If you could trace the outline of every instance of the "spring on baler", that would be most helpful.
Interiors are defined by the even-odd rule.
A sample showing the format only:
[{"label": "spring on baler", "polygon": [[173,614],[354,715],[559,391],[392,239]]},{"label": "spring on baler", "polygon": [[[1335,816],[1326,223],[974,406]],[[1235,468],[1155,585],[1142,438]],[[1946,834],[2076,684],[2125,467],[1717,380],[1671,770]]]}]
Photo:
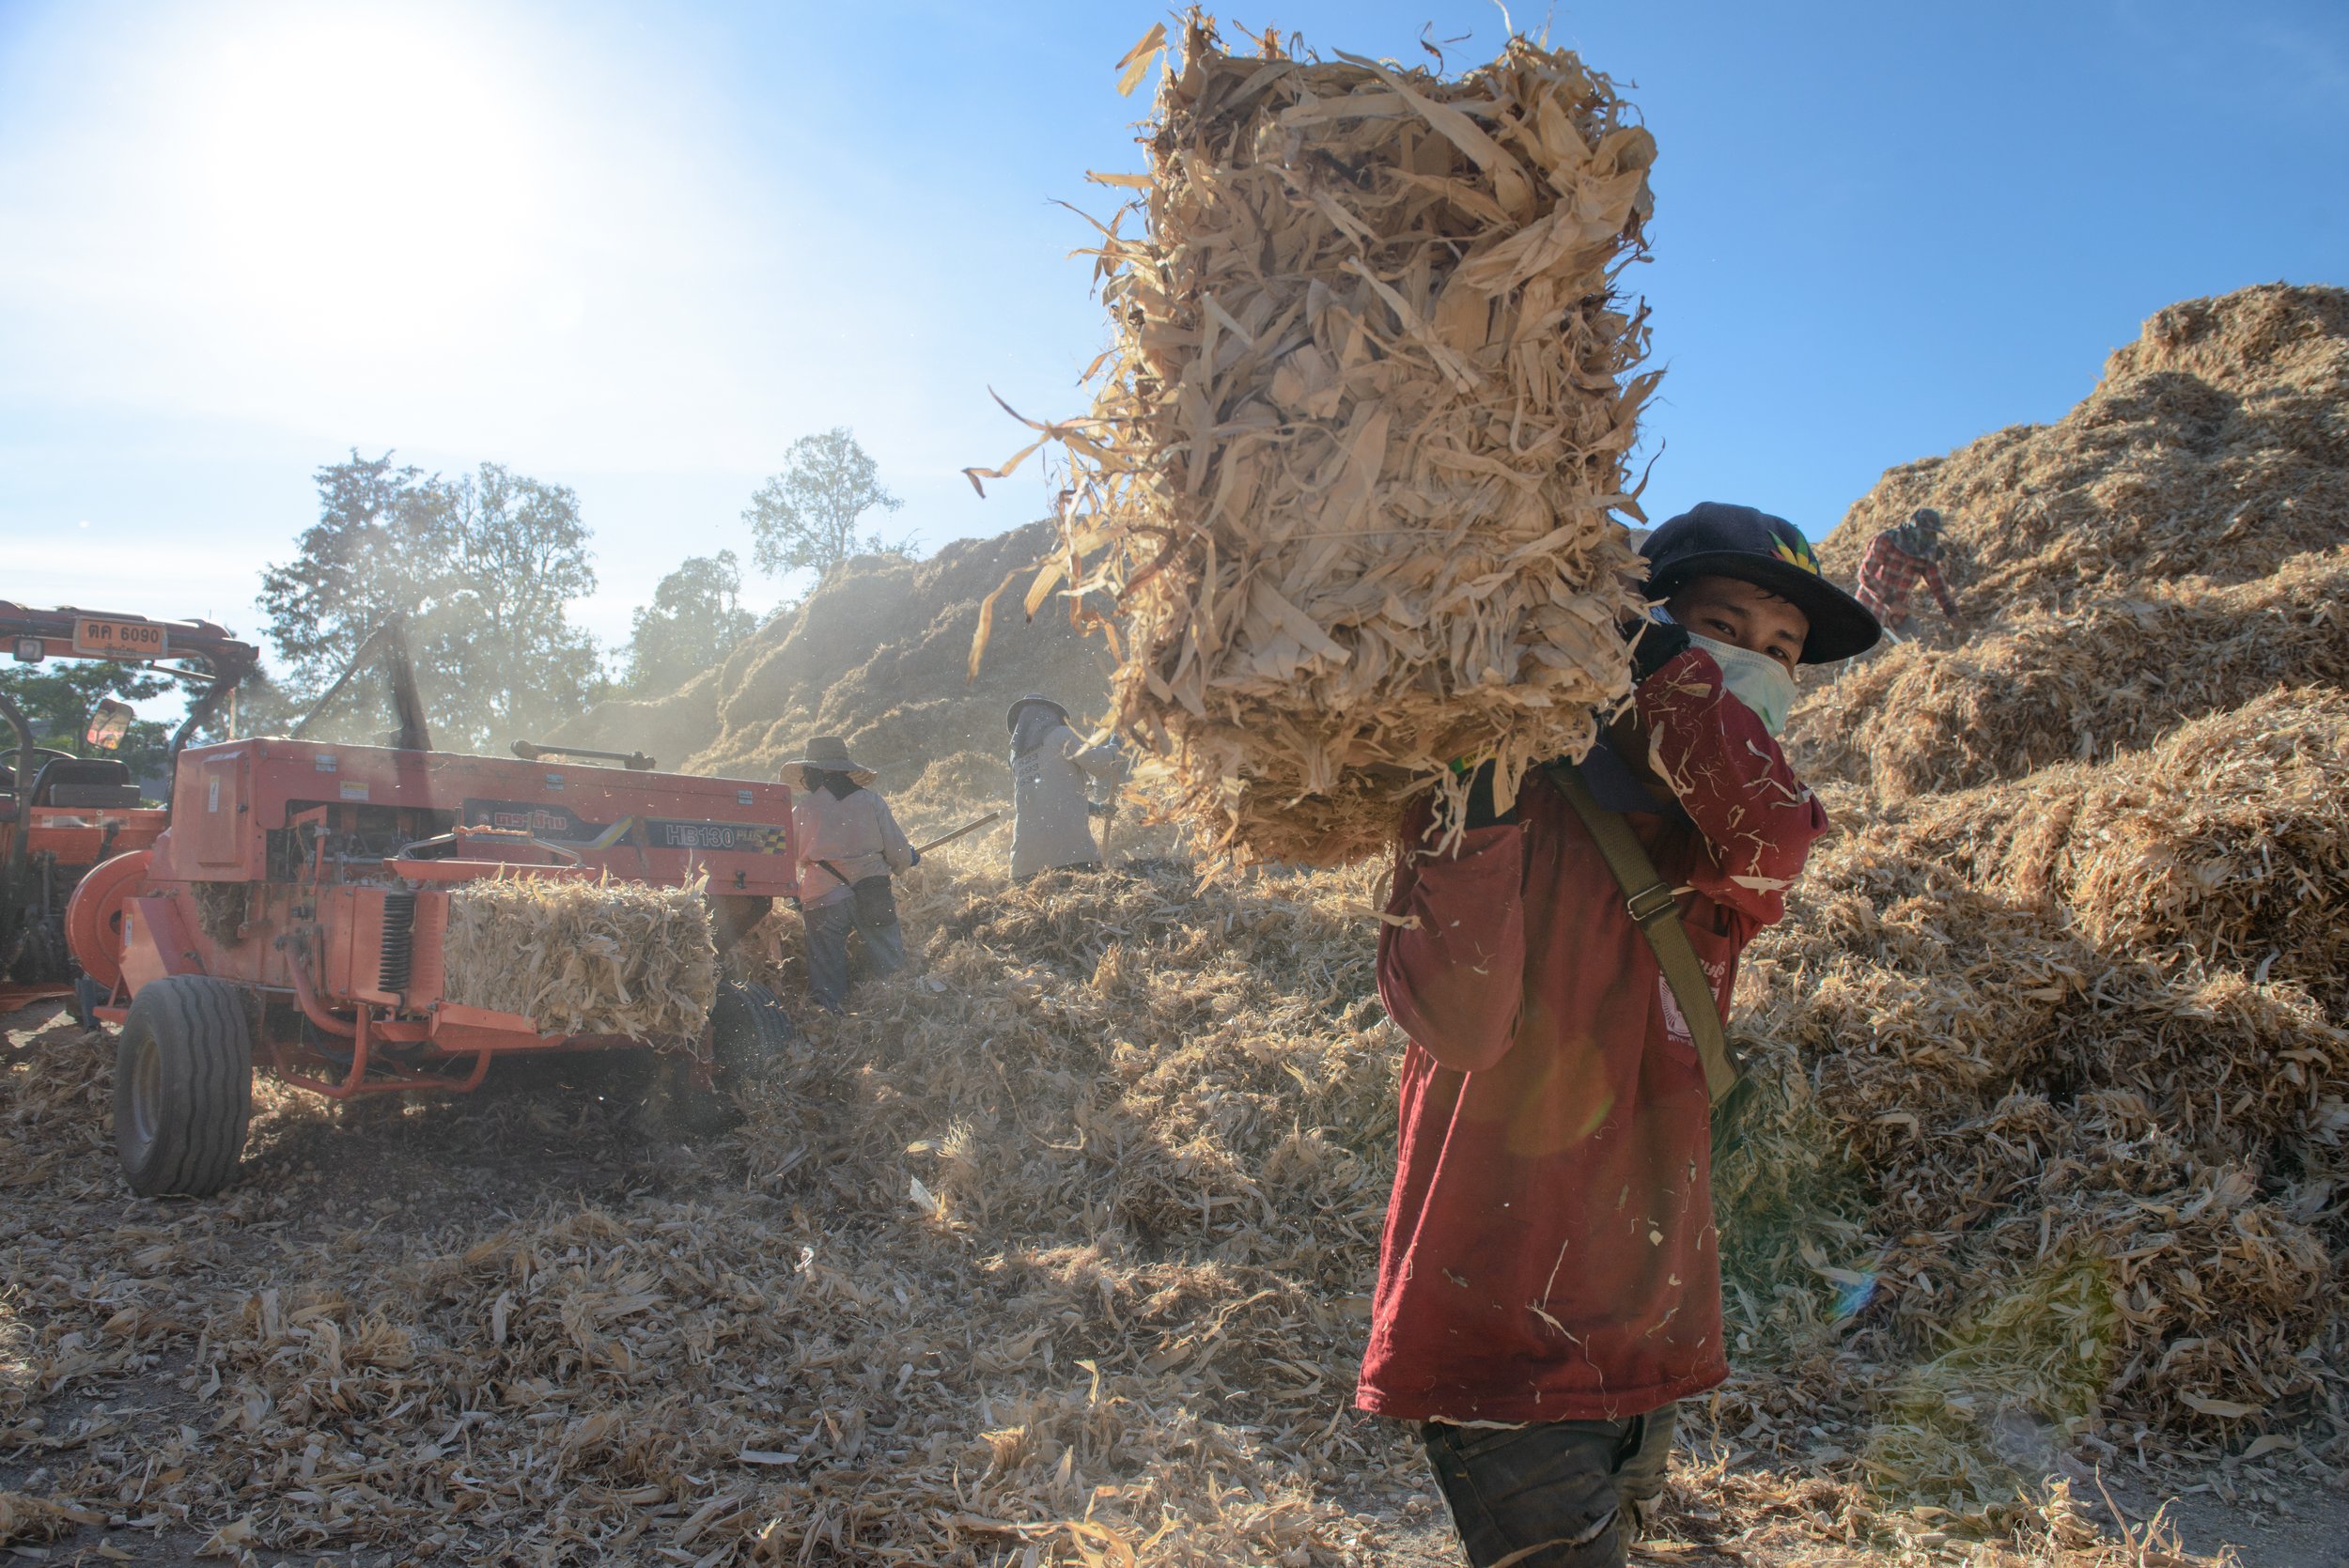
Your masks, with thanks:
[{"label": "spring on baler", "polygon": [[408,988],[412,969],[416,896],[413,892],[387,892],[384,900],[378,990],[387,993],[402,993]]}]

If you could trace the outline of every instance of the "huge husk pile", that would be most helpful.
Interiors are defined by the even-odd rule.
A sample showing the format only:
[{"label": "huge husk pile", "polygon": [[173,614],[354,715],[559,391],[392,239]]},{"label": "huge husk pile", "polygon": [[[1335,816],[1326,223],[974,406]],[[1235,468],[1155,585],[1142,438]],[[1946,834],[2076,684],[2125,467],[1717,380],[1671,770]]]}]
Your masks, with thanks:
[{"label": "huge husk pile", "polygon": [[1097,254],[1115,341],[1091,418],[1054,427],[1074,463],[1061,555],[1029,592],[1030,612],[1064,582],[1081,610],[1113,601],[1123,643],[1116,694],[1121,723],[1176,757],[1184,807],[1214,846],[1252,858],[1337,863],[1384,847],[1402,795],[1447,780],[1455,758],[1498,757],[1505,797],[1531,761],[1585,750],[1596,710],[1628,690],[1618,622],[1638,613],[1635,560],[1610,508],[1635,511],[1624,466],[1655,373],[1641,373],[1645,315],[1617,295],[1619,271],[1641,254],[1654,143],[1610,84],[1571,54],[1516,37],[1495,62],[1453,80],[1344,54],[1332,61],[1225,53],[1210,24],[1193,16],[1146,134],[1148,176],[1109,178],[1147,190],[1143,234],[1107,233]]},{"label": "huge husk pile", "polygon": [[2161,311],[2070,416],[1889,473],[1822,552],[1848,567],[1876,528],[1923,503],[1945,510],[1969,607],[1992,623],[1968,644],[1898,646],[1805,698],[1791,738],[1848,831],[1818,851],[1781,925],[1750,950],[1745,1022],[1776,1094],[1754,1143],[1725,1170],[1723,1227],[1744,1333],[1800,1337],[1809,1281],[1836,1284],[1840,1312],[1819,1314],[1846,1358],[1904,1373],[1886,1388],[1865,1457],[1882,1484],[1971,1509],[1994,1502],[2076,1445],[2286,1437],[2341,1363],[2349,1242],[2349,693],[2338,612],[2349,514],[2349,292],[2274,286]]},{"label": "huge husk pile", "polygon": [[658,887],[618,880],[585,881],[525,876],[480,879],[451,890],[445,939],[447,1001],[530,1017],[545,1033],[617,1035],[672,1045],[697,1036],[708,1019],[717,984],[717,957],[708,905],[699,887]]},{"label": "huge husk pile", "polygon": [[1009,796],[1005,706],[1025,691],[1043,688],[1083,722],[1098,721],[1107,698],[1107,649],[1081,637],[1062,616],[994,614],[984,658],[972,671],[970,649],[984,611],[1009,576],[1028,577],[1055,536],[1054,525],[1044,520],[991,537],[949,542],[926,559],[859,556],[832,570],[819,590],[782,613],[679,690],[651,700],[611,700],[570,722],[551,738],[605,749],[645,749],[688,772],[771,780],[812,735],[841,735],[858,760],[878,770],[893,801],[932,768]]}]

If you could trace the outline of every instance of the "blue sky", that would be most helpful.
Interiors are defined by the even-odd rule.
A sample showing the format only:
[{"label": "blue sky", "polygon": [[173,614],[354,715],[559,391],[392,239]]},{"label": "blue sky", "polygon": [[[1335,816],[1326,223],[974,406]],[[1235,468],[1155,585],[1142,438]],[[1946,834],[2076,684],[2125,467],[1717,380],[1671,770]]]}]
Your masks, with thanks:
[{"label": "blue sky", "polygon": [[[0,0],[0,598],[212,617],[250,630],[257,574],[316,514],[310,472],[353,446],[449,470],[490,458],[579,490],[602,581],[579,615],[610,640],[684,555],[748,546],[739,510],[797,435],[850,425],[907,506],[890,520],[927,545],[1012,526],[1043,509],[1040,478],[973,497],[958,472],[1021,444],[988,387],[1033,415],[1079,411],[1076,378],[1104,339],[1068,201],[1104,214],[1114,203],[1083,171],[1139,167],[1131,125],[1147,104],[1114,94],[1112,62],[1166,10],[1153,4],[552,5],[54,4]],[[1659,141],[1653,265],[1637,272],[1668,372],[1650,421],[1654,516],[1704,498],[1750,500],[1823,534],[1883,468],[2068,408],[2145,316],[2170,301],[2269,280],[2349,283],[2349,5],[2047,0],[2021,5],[1609,5],[1516,12],[1627,84]],[[1503,16],[1489,0],[1316,3],[1237,11],[1323,47],[1419,59],[1423,30],[1467,64],[1499,47]]]}]

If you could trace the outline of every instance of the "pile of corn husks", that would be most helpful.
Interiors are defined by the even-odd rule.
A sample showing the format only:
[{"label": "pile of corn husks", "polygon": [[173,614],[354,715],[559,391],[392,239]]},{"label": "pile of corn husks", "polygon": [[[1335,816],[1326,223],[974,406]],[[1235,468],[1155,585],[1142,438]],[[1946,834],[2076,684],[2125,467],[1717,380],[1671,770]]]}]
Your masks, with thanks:
[{"label": "pile of corn husks", "polygon": [[[2349,707],[2336,603],[2349,515],[2349,291],[2274,286],[2163,310],[2072,414],[1890,473],[1823,552],[1848,566],[1876,528],[1924,504],[1944,510],[1962,605],[1990,624],[1970,638],[1912,641],[1811,691],[1789,740],[1847,832],[1816,854],[1783,923],[1750,949],[1742,1023],[1780,1091],[1756,1143],[1723,1172],[1725,1255],[1737,1265],[1730,1316],[1754,1343],[1831,1330],[1843,1356],[1902,1373],[1865,1453],[1883,1485],[1953,1508],[1981,1509],[2039,1474],[2051,1455],[2167,1447],[2224,1452],[2296,1446],[2313,1413],[2339,1414],[2349,1291]],[[1837,1281],[1847,1297],[1818,1326],[1788,1281]]]}]

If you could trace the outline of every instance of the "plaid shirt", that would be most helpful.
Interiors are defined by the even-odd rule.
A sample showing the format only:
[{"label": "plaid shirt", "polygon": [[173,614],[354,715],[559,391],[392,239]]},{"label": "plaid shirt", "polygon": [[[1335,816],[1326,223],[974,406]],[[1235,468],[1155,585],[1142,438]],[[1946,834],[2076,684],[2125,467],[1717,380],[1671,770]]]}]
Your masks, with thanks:
[{"label": "plaid shirt", "polygon": [[1889,531],[1877,535],[1871,542],[1859,570],[1858,599],[1888,625],[1896,628],[1906,620],[1915,587],[1921,582],[1932,593],[1945,616],[1955,619],[1958,613],[1937,563],[1920,557],[1899,547]]}]

